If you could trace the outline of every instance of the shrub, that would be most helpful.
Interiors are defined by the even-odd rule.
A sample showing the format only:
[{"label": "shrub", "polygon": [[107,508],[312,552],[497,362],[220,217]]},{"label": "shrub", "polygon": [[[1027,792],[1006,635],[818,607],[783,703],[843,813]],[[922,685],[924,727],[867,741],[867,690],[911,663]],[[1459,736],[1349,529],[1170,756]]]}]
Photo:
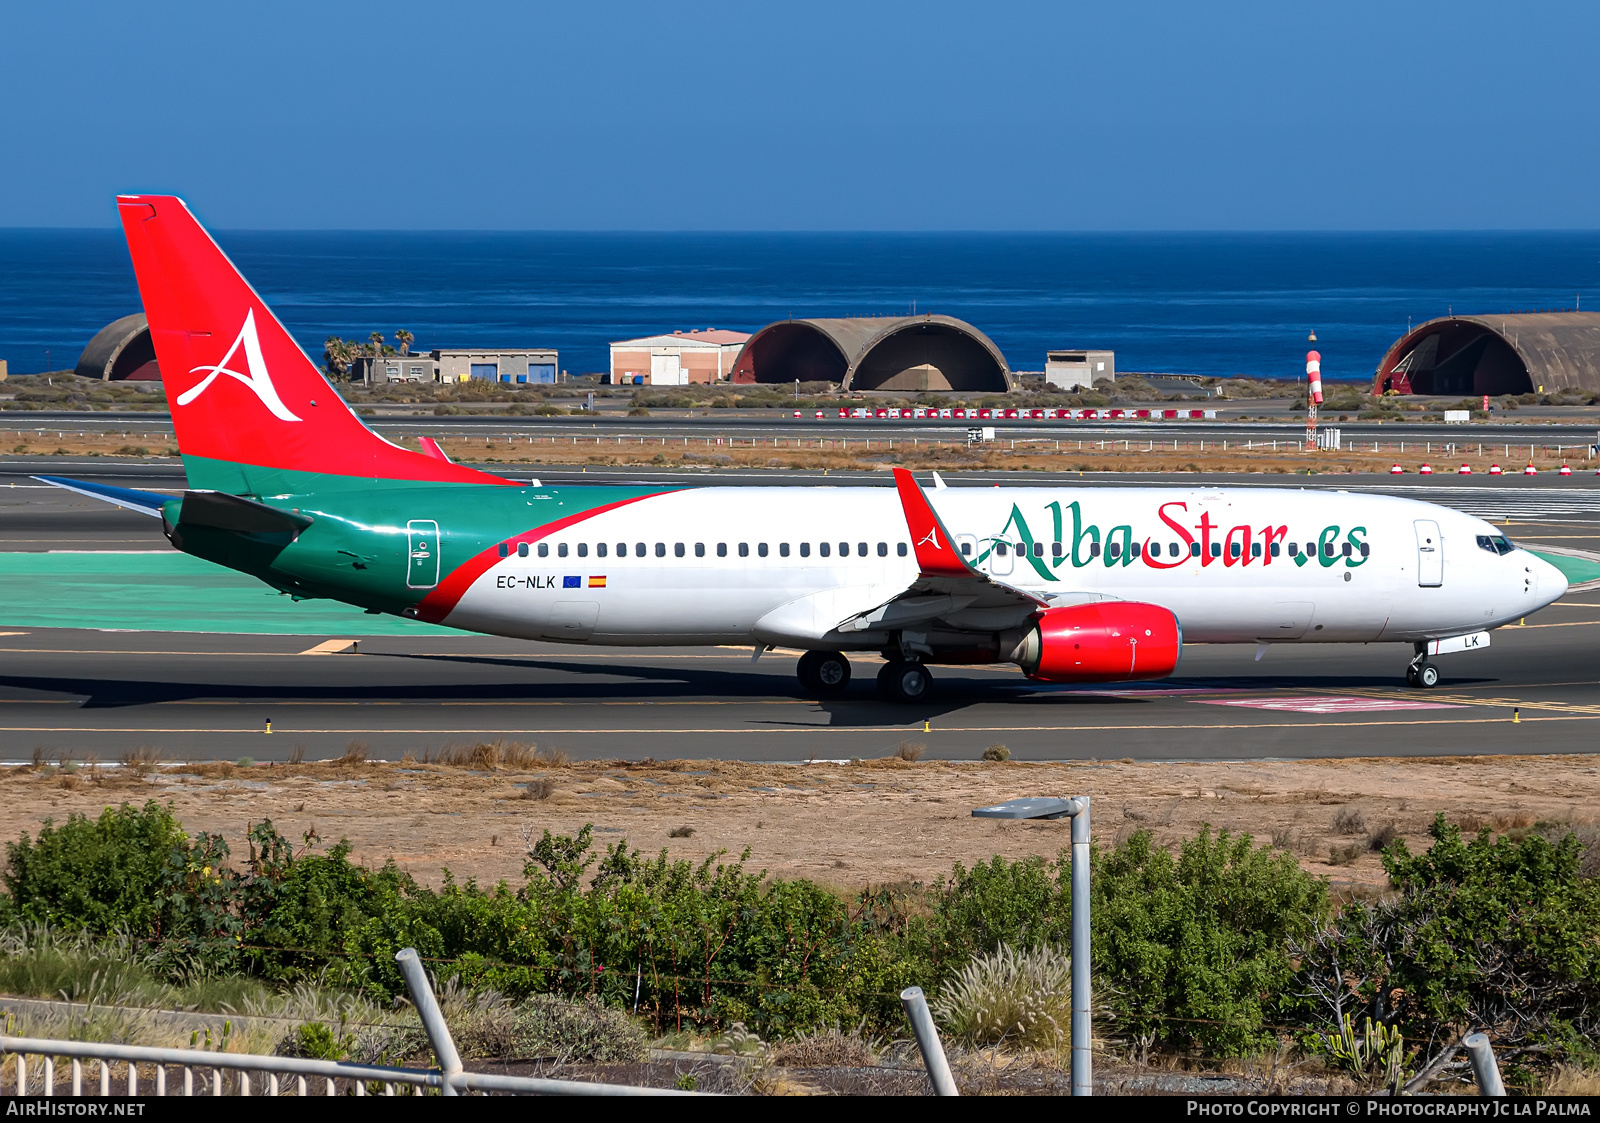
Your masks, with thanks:
[{"label": "shrub", "polygon": [[1010,760],[1011,756],[1010,750],[1005,745],[993,745],[986,748],[982,754],[982,759],[987,762],[1005,762]]},{"label": "shrub", "polygon": [[1181,1048],[1199,1047],[1215,1055],[1241,1055],[1271,1045],[1278,998],[1294,974],[1287,948],[1290,938],[1308,936],[1327,912],[1326,884],[1301,871],[1293,857],[1267,846],[1255,847],[1251,838],[1207,829],[1183,843],[1177,857],[1155,846],[1149,831],[1140,831],[1112,853],[1098,857],[1092,891],[1094,958],[1108,1006],[1121,1028]]},{"label": "shrub", "polygon": [[1440,815],[1430,829],[1433,846],[1413,856],[1403,839],[1389,846],[1382,859],[1396,895],[1376,903],[1354,902],[1298,949],[1303,958],[1299,981],[1309,1016],[1335,1027],[1346,1013],[1369,1016],[1377,1023],[1395,1027],[1435,1059],[1469,1031],[1488,1030],[1502,1053],[1537,1048],[1545,1059],[1593,1055],[1600,1019],[1600,884],[1581,875],[1582,844],[1571,833],[1555,843],[1535,834],[1518,841],[1493,837],[1486,827],[1469,841]]},{"label": "shrub", "polygon": [[976,1046],[1010,1043],[1043,1049],[1055,1045],[1071,1025],[1071,957],[1047,945],[1018,952],[1003,943],[996,951],[976,956],[942,989],[932,1008],[935,1016],[957,1040]]},{"label": "shrub", "polygon": [[25,832],[19,841],[7,844],[8,867],[3,877],[17,915],[23,919],[71,929],[104,933],[123,928],[138,934],[157,930],[175,902],[169,895],[176,889],[168,862],[175,851],[184,852],[189,841],[170,809],[151,801],[138,811],[127,805],[106,809],[95,821],[75,813],[59,828],[47,818],[34,841]]}]

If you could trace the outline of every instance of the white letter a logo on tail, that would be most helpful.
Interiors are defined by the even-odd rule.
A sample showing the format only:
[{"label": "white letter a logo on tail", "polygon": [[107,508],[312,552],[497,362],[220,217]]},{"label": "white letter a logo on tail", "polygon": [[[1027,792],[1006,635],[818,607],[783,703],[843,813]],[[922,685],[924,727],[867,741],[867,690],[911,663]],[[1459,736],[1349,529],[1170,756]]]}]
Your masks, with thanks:
[{"label": "white letter a logo on tail", "polygon": [[[190,372],[209,371],[203,380],[177,397],[177,405],[185,406],[197,399],[221,373],[237,380],[253,392],[273,415],[284,421],[298,422],[302,420],[290,412],[279,397],[268,373],[261,350],[252,309],[248,312],[239,334],[222,360],[214,366],[195,366]],[[227,366],[243,346],[248,374],[243,374]]]}]

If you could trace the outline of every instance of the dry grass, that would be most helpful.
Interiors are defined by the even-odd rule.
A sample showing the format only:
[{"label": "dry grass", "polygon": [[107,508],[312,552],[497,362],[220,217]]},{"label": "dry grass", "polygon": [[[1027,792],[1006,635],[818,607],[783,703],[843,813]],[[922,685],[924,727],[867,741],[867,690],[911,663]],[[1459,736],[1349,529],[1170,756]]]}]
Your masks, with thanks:
[{"label": "dry grass", "polygon": [[1398,826],[1393,822],[1383,824],[1368,836],[1368,848],[1372,851],[1381,851],[1385,849],[1401,836]]},{"label": "dry grass", "polygon": [[899,743],[892,755],[891,759],[912,763],[920,761],[926,752],[926,746],[920,743],[907,741]]},{"label": "dry grass", "polygon": [[123,753],[119,758],[119,762],[126,768],[130,769],[137,773],[142,773],[161,763],[163,758],[162,754],[157,749],[147,746],[140,746]]},{"label": "dry grass", "polygon": [[803,1068],[844,1067],[863,1067],[875,1064],[880,1043],[862,1036],[859,1029],[846,1033],[837,1026],[829,1026],[775,1045],[773,1056],[774,1063],[784,1067]]},{"label": "dry grass", "polygon": [[539,778],[526,782],[522,787],[520,799],[541,801],[547,799],[557,791],[555,782],[552,778]]},{"label": "dry grass", "polygon": [[691,838],[696,832],[692,826],[685,825],[681,825],[666,832],[670,838]]},{"label": "dry grass", "polygon": [[1011,759],[1011,752],[1005,745],[990,745],[983,751],[981,759],[987,762],[1005,762]]},{"label": "dry grass", "polygon": [[1355,835],[1365,833],[1366,825],[1364,814],[1360,809],[1352,807],[1346,807],[1339,810],[1334,817],[1332,824],[1332,829],[1335,833],[1343,835]]},{"label": "dry grass", "polygon": [[419,763],[412,754],[406,754],[411,763],[432,764],[485,771],[508,770],[524,770],[535,768],[565,767],[569,762],[568,754],[559,750],[541,752],[536,745],[507,741],[503,738],[490,742],[480,742],[468,745],[448,744],[436,752],[425,751]]},{"label": "dry grass", "polygon": [[1600,1070],[1577,1068],[1561,1065],[1547,1082],[1542,1090],[1542,1094],[1557,1096],[1600,1096]]},{"label": "dry grass", "polygon": [[1360,857],[1364,849],[1361,845],[1353,844],[1340,845],[1336,844],[1330,845],[1328,864],[1334,866],[1347,866],[1352,864]]},{"label": "dry grass", "polygon": [[369,758],[370,748],[365,742],[353,741],[349,742],[344,753],[332,762],[336,764],[350,766],[365,764]]}]

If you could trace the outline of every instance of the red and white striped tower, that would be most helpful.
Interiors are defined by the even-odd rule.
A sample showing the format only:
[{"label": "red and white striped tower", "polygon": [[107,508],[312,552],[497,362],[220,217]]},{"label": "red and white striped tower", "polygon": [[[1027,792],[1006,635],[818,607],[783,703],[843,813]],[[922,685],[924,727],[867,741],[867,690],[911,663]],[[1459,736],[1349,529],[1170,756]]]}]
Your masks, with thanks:
[{"label": "red and white striped tower", "polygon": [[[1312,350],[1307,353],[1306,364],[1306,374],[1308,382],[1308,403],[1306,437],[1306,450],[1313,451],[1317,446],[1318,408],[1323,399],[1319,352]],[[1315,342],[1316,338],[1314,331],[1309,334],[1309,341]]]}]

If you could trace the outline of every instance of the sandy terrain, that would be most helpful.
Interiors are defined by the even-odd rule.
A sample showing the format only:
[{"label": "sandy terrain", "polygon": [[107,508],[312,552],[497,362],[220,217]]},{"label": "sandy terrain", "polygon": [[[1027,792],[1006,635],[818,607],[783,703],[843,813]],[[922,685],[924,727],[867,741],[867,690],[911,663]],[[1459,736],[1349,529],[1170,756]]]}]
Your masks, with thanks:
[{"label": "sandy terrain", "polygon": [[296,842],[311,834],[322,846],[347,836],[360,863],[377,864],[391,857],[424,882],[438,883],[441,867],[482,882],[520,878],[524,830],[570,833],[593,822],[598,843],[626,838],[633,847],[690,859],[750,847],[753,867],[841,886],[938,878],[955,862],[1038,854],[1052,858],[1069,840],[1069,823],[974,820],[971,808],[1024,795],[1090,794],[1096,839],[1105,844],[1145,827],[1170,844],[1206,824],[1269,839],[1296,852],[1303,867],[1338,884],[1380,885],[1383,876],[1369,836],[1387,824],[1425,845],[1425,828],[1438,811],[1472,828],[1485,822],[1505,831],[1547,819],[1591,825],[1600,806],[1600,759],[1563,757],[1181,764],[1115,762],[1070,764],[911,762],[899,759],[794,766],[712,762],[519,762],[523,767],[486,767],[481,753],[474,764],[327,762],[310,764],[111,766],[81,761],[16,769],[0,778],[0,837],[7,840],[76,811],[94,816],[109,803],[169,801],[189,831],[221,832],[240,855],[249,824],[269,817]]}]

